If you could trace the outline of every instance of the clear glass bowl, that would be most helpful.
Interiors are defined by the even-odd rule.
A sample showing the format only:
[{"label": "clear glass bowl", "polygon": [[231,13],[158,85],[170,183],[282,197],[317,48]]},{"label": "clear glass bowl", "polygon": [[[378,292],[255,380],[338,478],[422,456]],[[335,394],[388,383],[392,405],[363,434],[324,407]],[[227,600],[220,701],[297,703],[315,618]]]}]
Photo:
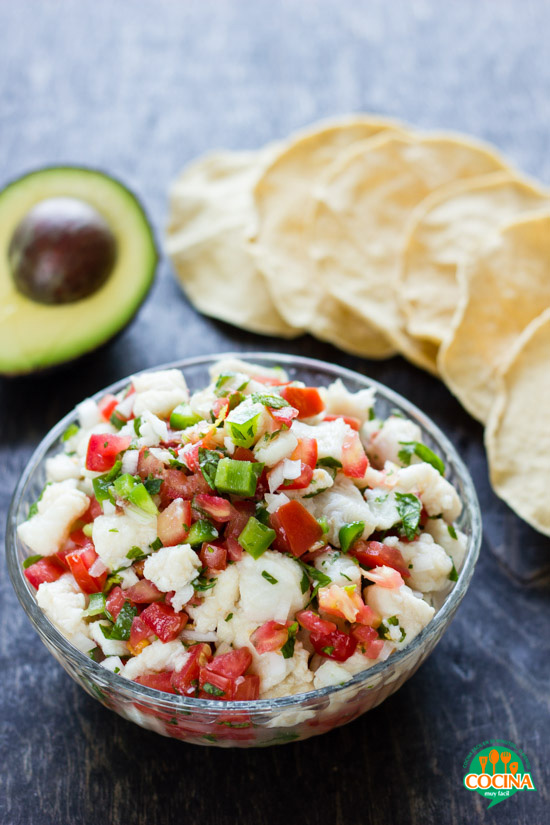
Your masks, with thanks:
[{"label": "clear glass bowl", "polygon": [[[282,365],[293,377],[310,385],[323,386],[340,377],[351,391],[373,386],[376,390],[376,412],[383,418],[393,409],[399,409],[421,427],[424,442],[442,456],[446,464],[446,476],[457,489],[464,506],[458,525],[468,538],[467,552],[457,581],[426,628],[404,649],[394,654],[386,661],[357,674],[346,683],[287,697],[246,702],[227,702],[189,698],[163,693],[134,683],[106,670],[70,644],[38,607],[33,590],[23,575],[22,562],[27,554],[17,535],[16,527],[27,515],[30,504],[37,498],[45,483],[45,459],[59,451],[61,435],[77,417],[74,411],[61,420],[40,443],[22,474],[14,494],[8,517],[6,545],[8,568],[17,596],[43,643],[72,678],[104,705],[137,724],[161,734],[196,744],[229,747],[265,746],[308,738],[349,722],[376,706],[393,693],[412,675],[431,652],[451,621],[469,585],[478,556],[481,539],[481,517],[476,493],[469,473],[450,442],[427,416],[398,394],[373,380],[341,367],[312,359],[278,354],[225,353],[179,361],[166,366],[182,369],[192,391],[209,383],[208,367],[222,357],[230,356],[268,366]],[[125,378],[95,395],[96,400],[107,392],[116,392],[129,382]]]}]

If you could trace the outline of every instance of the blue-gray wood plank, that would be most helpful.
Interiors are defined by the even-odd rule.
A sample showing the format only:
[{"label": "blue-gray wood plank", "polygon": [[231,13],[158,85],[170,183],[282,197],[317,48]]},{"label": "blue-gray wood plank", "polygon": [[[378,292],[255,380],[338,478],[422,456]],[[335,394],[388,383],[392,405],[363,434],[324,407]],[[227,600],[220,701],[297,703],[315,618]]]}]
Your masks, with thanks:
[{"label": "blue-gray wood plank", "polygon": [[[188,746],[145,732],[110,713],[76,687],[42,647],[15,598],[2,565],[0,615],[0,818],[7,825],[59,825],[205,823],[392,825],[396,823],[547,823],[550,740],[550,666],[549,541],[533,532],[496,499],[488,484],[481,430],[439,382],[398,358],[379,363],[353,358],[308,337],[287,343],[252,335],[199,316],[182,297],[165,260],[150,298],[134,323],[111,347],[54,375],[0,383],[0,502],[2,525],[15,479],[40,437],[82,397],[135,370],[175,358],[229,349],[287,351],[333,360],[383,380],[424,408],[463,451],[479,490],[486,534],[476,576],[452,627],[425,666],[394,698],[353,724],[317,739],[269,750],[227,752]],[[139,2],[6,0],[0,4],[0,183],[43,164],[76,163],[98,166],[124,179],[144,200],[160,238],[165,220],[167,186],[184,164],[199,153],[218,147],[249,148],[279,137],[315,119],[341,112],[366,110],[406,119],[420,127],[464,131],[493,142],[520,167],[550,184],[550,62],[548,58],[549,4],[543,0],[437,2],[433,0],[316,1],[216,0]],[[487,813],[486,801],[462,788],[462,761],[474,745],[493,736],[513,740],[531,757],[537,793],[520,793]]]}]

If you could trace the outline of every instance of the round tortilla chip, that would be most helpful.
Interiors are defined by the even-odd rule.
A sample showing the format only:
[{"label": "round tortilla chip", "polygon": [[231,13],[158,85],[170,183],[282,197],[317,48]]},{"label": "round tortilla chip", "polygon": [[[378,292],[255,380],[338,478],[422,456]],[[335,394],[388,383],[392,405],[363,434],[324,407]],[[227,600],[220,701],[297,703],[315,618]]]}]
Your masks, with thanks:
[{"label": "round tortilla chip", "polygon": [[256,222],[252,191],[259,176],[276,151],[273,145],[257,152],[218,152],[205,156],[186,168],[171,190],[169,222],[166,237],[166,249],[171,258],[178,281],[194,305],[203,313],[258,333],[294,338],[303,331],[284,322],[274,306],[264,280],[259,273],[250,250],[248,239]]},{"label": "round tortilla chip", "polygon": [[[322,284],[318,294],[347,306],[354,314],[354,336],[367,346],[385,337],[410,360],[434,371],[435,347],[425,349],[423,344],[412,339],[405,331],[398,305],[399,260],[411,211],[434,190],[457,179],[475,177],[506,168],[505,161],[484,145],[451,135],[436,135],[430,136],[380,135],[359,147],[349,150],[328,171],[322,188],[319,192],[309,231],[312,253],[317,263],[318,281]],[[312,313],[311,330],[320,337],[325,337],[322,311]]]},{"label": "round tortilla chip", "polygon": [[492,236],[483,249],[467,263],[460,266],[458,271],[461,294],[460,303],[451,328],[439,352],[438,363],[443,380],[468,411],[482,422],[486,421],[496,393],[498,370],[518,338],[528,324],[550,306],[550,212],[546,211],[508,224]]},{"label": "round tortilla chip", "polygon": [[550,310],[547,310],[526,327],[513,348],[499,378],[499,390],[490,414],[485,440],[489,464],[491,482],[496,493],[522,518],[541,533],[550,536],[550,461]]},{"label": "round tortilla chip", "polygon": [[524,213],[550,206],[550,193],[511,172],[496,172],[480,178],[459,181],[433,193],[420,204],[411,216],[406,243],[401,262],[399,298],[405,315],[407,332],[415,338],[430,340],[439,345],[447,334],[459,301],[459,289],[457,279],[457,267],[481,246],[487,237],[504,224],[519,217]]},{"label": "round tortilla chip", "polygon": [[[307,226],[312,194],[325,170],[343,150],[385,130],[400,130],[399,125],[391,121],[365,115],[321,123],[295,136],[280,150],[259,179],[254,192],[255,203],[258,214],[258,229],[252,245],[257,262],[267,282],[272,298],[280,313],[290,325],[307,329],[311,318],[312,307],[316,307],[317,300],[311,296],[319,287],[315,280],[315,269],[304,241],[304,232]],[[385,343],[384,354],[391,354],[394,350]]]}]

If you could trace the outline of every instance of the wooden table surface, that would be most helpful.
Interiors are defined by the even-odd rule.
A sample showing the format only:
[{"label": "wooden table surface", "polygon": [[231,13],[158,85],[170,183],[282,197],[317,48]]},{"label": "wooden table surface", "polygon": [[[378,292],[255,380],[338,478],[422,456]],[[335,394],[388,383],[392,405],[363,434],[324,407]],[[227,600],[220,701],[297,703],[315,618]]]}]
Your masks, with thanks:
[{"label": "wooden table surface", "polygon": [[[538,825],[549,821],[550,695],[549,541],[532,531],[495,497],[489,486],[481,430],[440,383],[399,358],[383,362],[364,362],[308,337],[289,342],[266,339],[199,316],[184,299],[163,260],[156,285],[134,324],[113,345],[55,374],[0,382],[0,502],[2,527],[15,480],[42,435],[82,397],[135,370],[177,358],[229,349],[287,351],[335,361],[384,381],[425,409],[460,448],[475,480],[482,505],[485,533],[478,569],[454,623],[426,664],[394,697],[353,724],[311,741],[264,750],[228,751],[184,745],[144,731],[104,709],[71,681],[40,643],[14,596],[4,565],[0,581],[0,818],[7,825],[165,825],[172,823],[279,825],[384,825],[488,822]],[[111,3],[107,0],[41,3],[24,0],[0,5],[0,182],[42,164],[77,163],[99,166],[127,181],[142,196],[160,237],[165,220],[167,186],[181,167],[199,153],[215,147],[252,148],[324,115],[363,109],[403,118],[423,127],[462,130],[495,142],[519,166],[549,183],[550,63],[547,52],[550,6],[542,0],[442,3],[435,0],[352,2],[216,0]],[[512,740],[530,756],[537,793],[520,793],[488,812],[486,800],[464,789],[462,764],[471,747],[492,737]]]}]

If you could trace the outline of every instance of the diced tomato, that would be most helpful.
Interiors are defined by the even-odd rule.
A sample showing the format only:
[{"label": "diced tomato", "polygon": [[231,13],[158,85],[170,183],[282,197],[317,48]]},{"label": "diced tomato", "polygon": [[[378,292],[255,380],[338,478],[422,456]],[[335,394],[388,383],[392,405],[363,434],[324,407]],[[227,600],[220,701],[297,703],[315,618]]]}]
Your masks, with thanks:
[{"label": "diced tomato", "polygon": [[321,539],[323,532],[322,528],[317,521],[307,510],[302,503],[296,500],[292,500],[281,506],[270,518],[271,527],[277,532],[278,544],[298,558],[310,549],[313,544]]},{"label": "diced tomato", "polygon": [[266,386],[283,386],[288,384],[288,381],[283,381],[275,377],[262,375],[255,375],[250,378],[253,380],[263,384]]},{"label": "diced tomato", "polygon": [[188,620],[187,614],[183,613],[176,613],[170,606],[160,603],[153,603],[142,612],[140,616],[143,622],[150,627],[162,642],[166,642],[171,641],[176,638],[185,626]]},{"label": "diced tomato", "polygon": [[229,522],[233,514],[233,508],[230,501],[219,496],[215,496],[208,494],[197,494],[193,500],[193,507],[206,514],[218,522]]},{"label": "diced tomato", "polygon": [[238,542],[238,538],[246,525],[249,519],[255,513],[255,506],[253,502],[249,501],[242,501],[234,503],[234,511],[231,519],[227,524],[225,531],[224,537],[227,548],[227,554],[230,561],[238,561],[241,559],[243,550]]},{"label": "diced tomato", "polygon": [[227,417],[229,410],[229,397],[223,397],[215,400],[212,406],[212,414],[216,420],[223,420]]},{"label": "diced tomato", "polygon": [[310,640],[316,652],[321,656],[338,661],[345,661],[352,656],[355,651],[357,644],[356,639],[340,630],[336,629],[335,631],[325,634],[314,632],[310,633]]},{"label": "diced tomato", "polygon": [[189,476],[184,471],[176,469],[165,469],[163,473],[163,483],[160,490],[160,495],[163,508],[170,502],[179,498],[190,500],[197,494],[204,493],[212,493],[211,488],[200,471]]},{"label": "diced tomato", "polygon": [[341,415],[328,415],[328,414],[324,416],[323,421],[332,421],[336,420],[341,419],[349,426],[353,429],[357,431],[360,429],[361,423],[360,419],[351,416]]},{"label": "diced tomato", "polygon": [[239,446],[235,450],[231,458],[234,460],[256,462],[256,458],[252,450]]},{"label": "diced tomato", "polygon": [[214,657],[208,666],[209,670],[213,671],[229,678],[235,678],[244,675],[246,671],[252,663],[252,654],[248,648],[244,647],[235,649],[227,653]]},{"label": "diced tomato", "polygon": [[154,634],[150,627],[138,616],[134,617],[131,627],[130,638],[128,643],[129,651],[134,655],[138,655],[149,642],[149,640]]},{"label": "diced tomato", "polygon": [[337,629],[337,625],[330,621],[325,620],[311,610],[301,610],[296,614],[296,618],[302,627],[310,631],[324,634],[332,632]]},{"label": "diced tomato", "polygon": [[189,655],[182,669],[172,674],[172,684],[177,693],[188,696],[195,696],[197,693],[200,668],[206,665],[212,657],[211,648],[205,643],[200,643],[190,647],[188,650]]},{"label": "diced tomato", "polygon": [[231,701],[233,694],[234,680],[228,677],[222,675],[214,671],[208,665],[200,668],[199,677],[199,697],[203,699],[209,699],[225,701]]},{"label": "diced tomato", "polygon": [[[204,596],[202,596],[198,593],[194,591],[193,595],[186,604],[190,606],[200,606],[204,601]],[[175,590],[170,593],[166,593],[166,600],[168,603],[169,598],[175,594]]]},{"label": "diced tomato", "polygon": [[188,535],[192,523],[191,505],[190,501],[178,498],[172,501],[157,517],[157,534],[164,546],[174,546],[184,542]]},{"label": "diced tomato", "polygon": [[160,477],[164,470],[164,465],[162,461],[151,453],[150,448],[145,446],[140,449],[138,457],[137,473],[142,479],[146,479],[150,474],[154,477]]},{"label": "diced tomato", "polygon": [[112,394],[106,394],[98,403],[98,408],[104,420],[109,421],[111,416],[118,404],[118,399]]},{"label": "diced tomato", "polygon": [[297,478],[289,481],[285,481],[283,485],[278,488],[280,490],[284,492],[284,490],[300,489],[304,489],[309,486],[313,477],[313,469],[308,465],[301,462],[301,473]]},{"label": "diced tomato", "polygon": [[353,586],[344,587],[334,584],[319,589],[318,594],[319,608],[323,611],[344,619],[350,622],[356,621],[357,614],[365,607],[362,597]]},{"label": "diced tomato", "polygon": [[28,567],[24,571],[24,575],[32,586],[37,589],[43,583],[57,581],[65,572],[61,566],[51,557],[44,557]]},{"label": "diced tomato", "polygon": [[104,433],[106,434],[92,434],[89,439],[86,460],[86,469],[98,472],[106,472],[111,469],[115,463],[117,455],[128,448],[132,440],[131,436],[122,436],[114,434]]},{"label": "diced tomato", "polygon": [[174,694],[176,692],[172,685],[172,680],[173,672],[169,671],[162,671],[164,672],[145,674],[137,677],[133,680],[139,684],[165,692]]},{"label": "diced tomato", "polygon": [[199,459],[199,450],[202,446],[201,442],[198,442],[192,446],[187,448],[182,454],[182,459],[186,466],[192,473],[200,470]]},{"label": "diced tomato", "polygon": [[383,648],[384,642],[379,637],[377,632],[374,628],[358,624],[354,624],[351,629],[351,634],[356,640],[359,646],[368,658],[377,658]]},{"label": "diced tomato", "polygon": [[144,578],[129,588],[123,591],[125,598],[137,604],[147,604],[161,600],[164,595],[152,582]]},{"label": "diced tomato", "polygon": [[[251,701],[259,698],[260,684],[260,678],[258,675],[250,674],[248,675],[240,676],[236,678],[234,683],[232,700]],[[246,731],[240,730],[241,734],[246,733]],[[232,733],[235,734],[236,730],[233,729]],[[245,736],[244,738],[250,738]]]},{"label": "diced tomato", "polygon": [[377,541],[360,539],[352,545],[348,552],[358,560],[360,564],[366,567],[371,568],[379,566],[385,566],[390,567],[397,571],[405,578],[410,577],[410,572],[400,550],[396,547],[390,546]]},{"label": "diced tomato", "polygon": [[93,522],[95,518],[103,514],[102,506],[101,505],[94,496],[90,496],[90,503],[88,508],[80,520],[84,523],[88,523]]},{"label": "diced tomato", "polygon": [[365,604],[359,611],[354,620],[359,624],[376,628],[381,624],[381,617],[369,606]]},{"label": "diced tomato", "polygon": [[358,433],[354,431],[347,434],[344,440],[342,448],[342,468],[345,475],[352,478],[363,478],[368,467],[368,459],[363,447]]},{"label": "diced tomato", "polygon": [[203,566],[207,567],[214,570],[224,570],[227,566],[227,549],[223,546],[217,544],[204,542],[202,546],[199,556]]},{"label": "diced tomato", "polygon": [[89,544],[79,549],[67,554],[65,558],[70,570],[81,589],[88,594],[95,593],[102,590],[106,582],[108,573],[107,569],[97,554],[91,541]]},{"label": "diced tomato", "polygon": [[281,425],[291,426],[292,420],[298,417],[299,411],[295,408],[291,406],[286,406],[278,409],[268,407],[268,411],[278,426],[274,429],[280,429]]},{"label": "diced tomato", "polygon": [[299,439],[298,445],[290,456],[291,460],[301,460],[301,473],[299,477],[289,482],[285,482],[283,489],[303,489],[310,485],[313,476],[313,472],[316,466],[318,454],[318,447],[316,439],[309,438]]},{"label": "diced tomato", "polygon": [[292,623],[282,624],[270,619],[253,632],[250,639],[258,653],[261,654],[266,652],[280,650],[288,639],[288,626]]},{"label": "diced tomato", "polygon": [[285,386],[281,391],[281,396],[293,407],[299,410],[299,418],[308,418],[316,415],[320,413],[324,410],[324,404],[320,395],[316,388],[306,387]]},{"label": "diced tomato", "polygon": [[129,597],[124,594],[120,586],[115,586],[110,592],[106,600],[106,609],[113,617],[115,622],[125,602]]}]

